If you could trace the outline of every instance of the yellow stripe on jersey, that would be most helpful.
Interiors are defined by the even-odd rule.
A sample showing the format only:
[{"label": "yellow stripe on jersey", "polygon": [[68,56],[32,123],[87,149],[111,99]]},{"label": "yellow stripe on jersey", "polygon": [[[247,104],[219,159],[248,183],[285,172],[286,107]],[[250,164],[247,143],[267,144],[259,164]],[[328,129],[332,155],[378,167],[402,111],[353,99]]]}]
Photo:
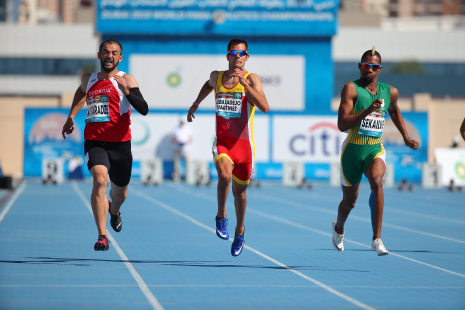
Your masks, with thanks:
[{"label": "yellow stripe on jersey", "polygon": [[249,106],[251,110],[250,114],[250,118],[249,122],[251,130],[251,136],[250,138],[252,142],[254,152],[253,150],[254,157],[253,160],[255,159],[255,146],[254,139],[253,124],[255,109],[255,105],[250,105],[249,103]]},{"label": "yellow stripe on jersey", "polygon": [[250,180],[244,181],[237,178],[236,176],[232,175],[233,178],[236,183],[237,181],[237,183],[242,185],[246,185],[250,183]]},{"label": "yellow stripe on jersey", "polygon": [[373,145],[378,144],[382,142],[382,137],[373,137],[357,133],[359,132],[360,124],[358,124],[351,128],[350,130],[352,134],[349,141],[350,143],[360,145]]},{"label": "yellow stripe on jersey", "polygon": [[377,154],[375,155],[374,159],[378,158],[380,156],[384,155],[384,147],[382,143],[381,145],[381,151]]}]

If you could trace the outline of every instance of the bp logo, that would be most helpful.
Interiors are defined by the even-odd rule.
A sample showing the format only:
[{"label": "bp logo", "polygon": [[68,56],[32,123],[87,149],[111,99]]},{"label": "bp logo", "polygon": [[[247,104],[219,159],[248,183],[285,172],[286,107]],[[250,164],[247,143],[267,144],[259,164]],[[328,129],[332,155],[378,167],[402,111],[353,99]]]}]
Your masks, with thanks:
[{"label": "bp logo", "polygon": [[456,174],[460,179],[465,180],[465,165],[459,162],[455,164],[455,170]]},{"label": "bp logo", "polygon": [[174,88],[175,87],[179,86],[181,83],[181,76],[177,73],[176,72],[169,74],[167,77],[167,82],[169,86]]}]

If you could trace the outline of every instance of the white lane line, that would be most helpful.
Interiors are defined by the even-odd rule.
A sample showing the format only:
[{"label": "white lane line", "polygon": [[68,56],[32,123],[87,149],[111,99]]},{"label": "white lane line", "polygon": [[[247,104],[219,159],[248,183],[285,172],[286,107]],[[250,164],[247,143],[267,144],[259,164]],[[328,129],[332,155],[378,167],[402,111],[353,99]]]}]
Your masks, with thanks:
[{"label": "white lane line", "polygon": [[[287,266],[276,260],[256,250],[249,246],[245,245],[244,247],[247,249],[285,269],[313,283],[331,293],[361,308],[374,310],[374,308],[364,304],[346,295],[339,292],[331,287],[324,284],[292,268]],[[209,231],[215,234],[216,233],[214,229],[196,220],[185,213],[181,212],[174,208],[138,190],[132,190],[139,196],[155,204],[164,209],[184,218],[192,223]],[[228,240],[233,241],[231,238]]]},{"label": "white lane line", "polygon": [[[332,238],[332,234],[296,223],[282,218],[259,211],[247,207],[247,211],[250,212],[255,213],[261,216],[269,218],[292,226],[314,232],[323,235],[327,236]],[[445,269],[410,258],[405,256],[390,252],[390,255],[392,255],[433,268],[452,274],[460,276],[465,278],[465,275]],[[197,193],[184,188],[186,192],[188,191],[190,195],[195,195],[199,197],[213,201],[217,201],[208,196]],[[344,241],[366,247],[371,249],[371,246],[367,245],[348,239],[344,238]],[[180,191],[177,187],[171,186],[173,188]]]},{"label": "white lane line", "polygon": [[[265,217],[296,227],[314,232],[323,235],[333,238],[331,234],[299,224],[288,220],[282,219],[282,218],[267,214],[260,211],[252,210],[248,207],[248,211],[259,215]],[[424,265],[452,274],[460,276],[465,278],[465,275],[442,268],[426,263],[413,259],[391,252],[389,254],[418,263]],[[371,246],[367,245],[345,238],[344,237],[344,241],[362,246],[367,248],[371,248]]]},{"label": "white lane line", "polygon": [[449,218],[438,216],[431,215],[427,214],[423,214],[418,212],[402,210],[396,209],[397,208],[387,207],[389,208],[385,208],[385,211],[393,213],[397,213],[401,214],[410,215],[417,217],[421,217],[429,219],[446,221],[460,224],[465,225],[465,221],[463,220]]},{"label": "white lane line", "polygon": [[[141,290],[146,297],[153,309],[158,310],[165,310],[160,303],[156,298],[150,291],[146,284],[139,274],[132,265],[127,257],[121,249],[115,239],[111,235],[107,230],[108,238],[111,242],[112,245],[115,249],[121,258],[135,280]],[[72,185],[75,191],[84,203],[91,214],[93,214],[91,205],[85,197],[82,192],[73,180]]]},{"label": "white lane line", "polygon": [[4,218],[14,203],[17,199],[22,193],[26,187],[27,186],[26,181],[23,181],[16,191],[10,199],[6,206],[5,206],[0,214],[0,222],[2,222]]},{"label": "white lane line", "polygon": [[[391,213],[396,213],[408,215],[430,219],[443,221],[455,223],[465,225],[465,221],[463,220],[444,217],[427,214],[425,214],[418,212],[398,209],[390,206],[384,208],[384,212]],[[317,199],[329,202],[338,205],[339,201],[335,202],[325,197],[320,196],[315,199]],[[304,196],[302,192],[294,192],[293,194],[300,197],[305,198],[309,198]],[[290,194],[284,190],[280,187],[275,187],[275,189],[283,193]],[[315,193],[310,193],[312,199],[316,196]],[[434,203],[430,201],[425,203]],[[408,199],[408,196],[403,198]],[[415,202],[418,204],[418,201]],[[391,204],[395,204],[394,202]]]},{"label": "white lane line", "polygon": [[[252,288],[256,287],[271,288],[322,288],[317,285],[233,285],[235,284],[229,285],[168,285],[162,284],[158,285],[154,285],[148,285],[148,287],[160,288],[163,287],[178,287],[182,288],[187,287],[225,287]],[[334,288],[367,288],[386,289],[390,288],[399,289],[465,289],[465,287],[454,287],[432,286],[331,286]],[[32,285],[12,285],[4,284],[0,286],[1,287],[139,287],[136,285],[104,285],[106,284],[98,285]]]},{"label": "white lane line", "polygon": [[[282,203],[287,205],[291,205],[299,208],[321,212],[330,214],[337,215],[337,211],[332,211],[322,208],[312,206],[308,206],[304,204],[296,202],[285,200],[275,197],[269,197],[257,194],[253,194],[252,196],[261,199],[276,202]],[[406,231],[446,240],[460,243],[465,244],[465,241],[439,235],[417,230],[412,229],[392,224],[387,223],[383,221],[383,226],[389,227],[394,229]],[[351,215],[350,218],[353,219],[371,223],[371,219],[354,215]]]}]

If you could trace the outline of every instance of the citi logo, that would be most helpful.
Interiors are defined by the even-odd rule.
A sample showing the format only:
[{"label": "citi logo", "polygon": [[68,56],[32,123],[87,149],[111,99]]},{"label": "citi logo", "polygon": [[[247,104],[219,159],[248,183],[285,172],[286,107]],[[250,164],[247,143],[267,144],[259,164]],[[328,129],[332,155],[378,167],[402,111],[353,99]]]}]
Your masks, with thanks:
[{"label": "citi logo", "polygon": [[111,89],[111,88],[107,89],[99,89],[94,91],[90,91],[89,94],[89,96],[98,95],[96,94],[110,93]]},{"label": "citi logo", "polygon": [[293,136],[289,141],[289,148],[291,152],[297,156],[310,156],[315,155],[332,156],[339,155],[341,150],[341,145],[340,132],[335,124],[328,122],[321,122],[314,125],[308,129],[309,133],[307,134],[298,134]]}]

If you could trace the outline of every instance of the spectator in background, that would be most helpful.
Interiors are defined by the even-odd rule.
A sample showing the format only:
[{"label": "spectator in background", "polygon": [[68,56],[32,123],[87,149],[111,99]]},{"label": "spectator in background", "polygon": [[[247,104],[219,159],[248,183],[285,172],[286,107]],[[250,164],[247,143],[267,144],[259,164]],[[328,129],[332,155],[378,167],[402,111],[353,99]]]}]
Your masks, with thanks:
[{"label": "spectator in background", "polygon": [[179,117],[179,125],[174,131],[172,135],[171,140],[174,145],[174,170],[172,176],[174,181],[181,181],[181,156],[183,156],[186,163],[188,160],[188,155],[193,138],[192,131],[189,125],[185,121],[184,117]]},{"label": "spectator in background", "polygon": [[465,141],[465,117],[461,125],[460,129],[460,133],[463,140]]},{"label": "spectator in background", "polygon": [[453,138],[453,142],[451,146],[451,148],[457,148],[460,141],[460,137],[457,135],[456,134]]}]

